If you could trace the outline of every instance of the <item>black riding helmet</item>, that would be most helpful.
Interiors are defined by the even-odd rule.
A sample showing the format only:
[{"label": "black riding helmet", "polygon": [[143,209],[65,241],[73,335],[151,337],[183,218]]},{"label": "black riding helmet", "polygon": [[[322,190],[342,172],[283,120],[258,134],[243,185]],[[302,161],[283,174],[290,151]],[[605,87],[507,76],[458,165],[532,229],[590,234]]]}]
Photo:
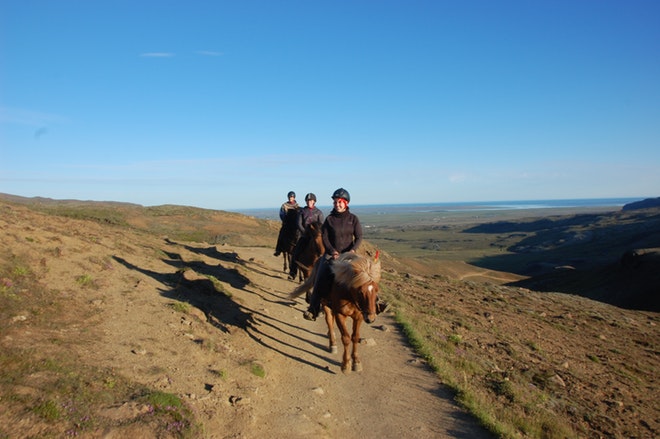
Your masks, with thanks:
[{"label": "black riding helmet", "polygon": [[333,199],[340,198],[346,199],[347,203],[350,202],[350,195],[348,191],[343,188],[338,188],[333,194],[331,198]]},{"label": "black riding helmet", "polygon": [[292,191],[288,192],[288,193],[287,197],[289,198],[293,197],[294,199],[296,196],[295,192]]},{"label": "black riding helmet", "polygon": [[312,200],[316,202],[317,200],[317,199],[314,193],[308,193],[305,197],[305,201],[308,202],[306,201]]}]

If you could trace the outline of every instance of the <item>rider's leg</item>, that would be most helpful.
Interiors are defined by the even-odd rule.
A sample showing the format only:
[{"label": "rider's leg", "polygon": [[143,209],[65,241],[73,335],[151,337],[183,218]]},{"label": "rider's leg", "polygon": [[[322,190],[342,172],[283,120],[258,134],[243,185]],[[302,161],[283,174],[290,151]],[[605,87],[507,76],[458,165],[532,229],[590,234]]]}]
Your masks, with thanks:
[{"label": "rider's leg", "polygon": [[310,298],[308,310],[304,314],[304,318],[308,320],[315,320],[320,312],[321,300],[329,295],[333,279],[333,274],[331,269],[332,261],[324,258],[322,258],[318,268],[318,272]]}]

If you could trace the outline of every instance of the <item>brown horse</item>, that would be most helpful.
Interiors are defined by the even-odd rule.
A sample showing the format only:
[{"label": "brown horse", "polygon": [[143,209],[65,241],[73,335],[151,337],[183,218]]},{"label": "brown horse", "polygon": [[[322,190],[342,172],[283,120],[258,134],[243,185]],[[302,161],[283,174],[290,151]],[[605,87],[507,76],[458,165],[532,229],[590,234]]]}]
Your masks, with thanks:
[{"label": "brown horse", "polygon": [[[350,372],[352,366],[353,371],[362,371],[362,367],[358,352],[358,347],[360,340],[360,327],[363,321],[370,323],[375,322],[377,311],[377,298],[379,290],[380,272],[380,263],[377,252],[374,259],[352,253],[343,254],[333,263],[332,270],[334,274],[334,279],[329,297],[322,300],[326,323],[328,327],[329,349],[332,353],[337,352],[337,348],[334,330],[335,321],[340,332],[344,349],[341,368],[344,373]],[[291,293],[292,298],[296,297],[312,288],[318,264],[317,262],[311,276]],[[347,319],[353,319],[352,333],[348,330]],[[349,347],[352,343],[352,348],[349,353]]]},{"label": "brown horse", "polygon": [[298,245],[301,245],[301,248],[296,250],[296,255],[295,260],[291,262],[298,265],[299,280],[304,281],[310,277],[314,265],[319,258],[325,251],[321,233],[321,224],[315,222],[307,225],[303,236],[299,241]]}]

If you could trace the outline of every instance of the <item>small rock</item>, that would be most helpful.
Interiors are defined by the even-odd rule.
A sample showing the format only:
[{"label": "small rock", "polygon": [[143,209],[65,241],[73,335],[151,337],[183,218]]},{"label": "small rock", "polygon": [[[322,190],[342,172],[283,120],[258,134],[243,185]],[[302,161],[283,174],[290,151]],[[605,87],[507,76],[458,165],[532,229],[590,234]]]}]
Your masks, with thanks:
[{"label": "small rock", "polygon": [[554,376],[550,378],[551,381],[558,385],[562,387],[566,387],[566,385],[564,381],[559,375],[555,374]]},{"label": "small rock", "polygon": [[377,344],[373,338],[369,338],[365,339],[361,339],[359,343],[364,344],[368,346],[374,346]]},{"label": "small rock", "polygon": [[12,323],[20,322],[28,320],[26,319],[28,318],[24,315],[20,315],[13,317],[11,320]]},{"label": "small rock", "polygon": [[250,398],[232,395],[231,397],[230,395],[229,401],[232,406],[240,406],[248,404],[250,402]]},{"label": "small rock", "polygon": [[202,322],[207,322],[207,319],[208,320],[206,315],[203,311],[198,308],[193,306],[187,311],[189,315],[190,315],[197,318],[198,319]]},{"label": "small rock", "polygon": [[140,348],[142,349],[133,349],[131,352],[138,355],[145,355],[147,353],[146,349]]},{"label": "small rock", "polygon": [[315,387],[317,388],[312,389],[312,392],[319,395],[324,395],[325,392],[324,392],[323,388],[319,387]]}]

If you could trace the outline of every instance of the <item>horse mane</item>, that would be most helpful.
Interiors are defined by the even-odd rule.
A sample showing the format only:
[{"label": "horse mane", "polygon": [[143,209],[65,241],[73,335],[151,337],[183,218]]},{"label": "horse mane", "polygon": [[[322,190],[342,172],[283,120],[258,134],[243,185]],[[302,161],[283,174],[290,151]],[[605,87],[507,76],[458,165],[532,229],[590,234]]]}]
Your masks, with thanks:
[{"label": "horse mane", "polygon": [[[343,253],[331,266],[337,282],[351,288],[358,288],[367,283],[372,282],[379,283],[381,278],[381,265],[378,256],[374,259],[358,255],[354,253]],[[319,260],[314,265],[310,276],[289,294],[289,298],[294,299],[307,292],[312,290],[318,268]]]},{"label": "horse mane", "polygon": [[379,283],[381,276],[381,268],[380,259],[373,259],[352,253],[344,253],[336,260],[332,267],[337,283],[342,284],[350,288],[358,288],[370,282]]}]

